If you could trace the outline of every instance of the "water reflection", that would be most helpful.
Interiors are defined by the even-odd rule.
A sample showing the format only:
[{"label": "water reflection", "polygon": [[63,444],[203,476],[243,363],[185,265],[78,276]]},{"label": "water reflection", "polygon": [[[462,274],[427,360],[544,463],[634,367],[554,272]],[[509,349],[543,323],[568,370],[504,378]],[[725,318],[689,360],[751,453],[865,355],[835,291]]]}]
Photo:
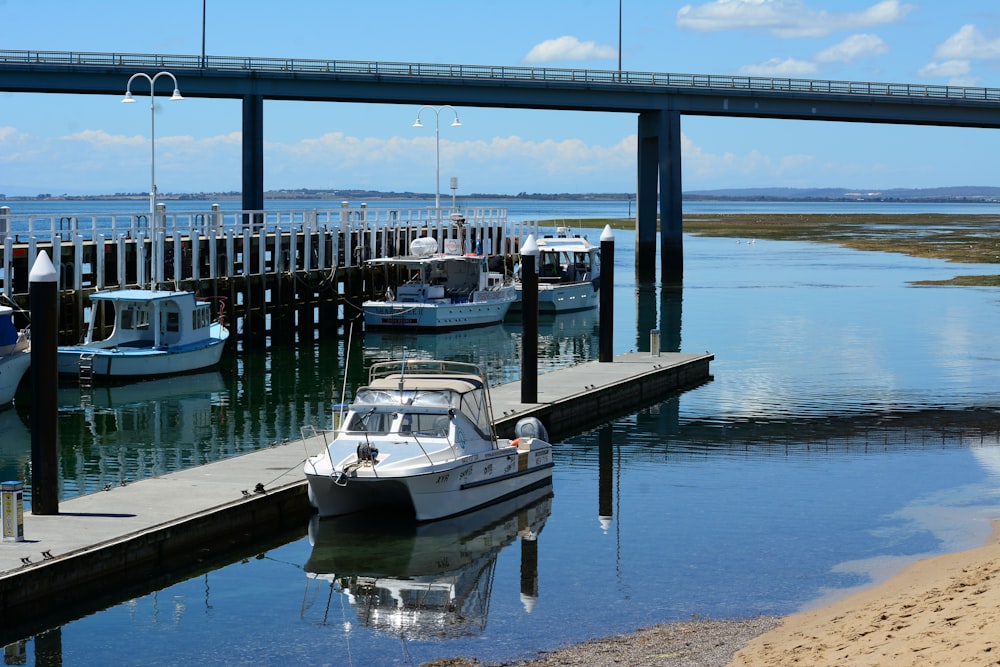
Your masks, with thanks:
[{"label": "water reflection", "polygon": [[31,437],[27,426],[16,409],[12,405],[0,410],[0,456],[0,472],[3,476],[3,480],[24,480],[30,469],[31,445]]},{"label": "water reflection", "polygon": [[388,332],[366,331],[363,339],[365,363],[367,367],[376,362],[402,359],[405,355],[410,358],[440,359],[473,363],[485,368],[492,383],[502,382],[513,359],[519,358],[519,351],[513,332],[502,323],[488,327],[437,333]]},{"label": "water reflection", "polygon": [[552,489],[551,484],[485,508],[453,518],[421,524],[388,516],[358,515],[320,519],[314,517],[309,526],[309,539],[313,549],[305,566],[308,581],[302,617],[325,625],[332,622],[328,615],[333,597],[342,595],[360,623],[373,630],[414,641],[479,635],[486,627],[498,554],[517,539],[521,540],[521,601],[530,613],[538,594],[537,540],[551,511]]},{"label": "water reflection", "polygon": [[132,383],[86,387],[76,385],[61,387],[58,392],[60,436],[75,443],[71,449],[64,448],[60,460],[64,495],[73,495],[169,472],[184,467],[202,464],[221,457],[219,428],[225,424],[224,413],[228,401],[226,384],[220,372],[212,371]]}]

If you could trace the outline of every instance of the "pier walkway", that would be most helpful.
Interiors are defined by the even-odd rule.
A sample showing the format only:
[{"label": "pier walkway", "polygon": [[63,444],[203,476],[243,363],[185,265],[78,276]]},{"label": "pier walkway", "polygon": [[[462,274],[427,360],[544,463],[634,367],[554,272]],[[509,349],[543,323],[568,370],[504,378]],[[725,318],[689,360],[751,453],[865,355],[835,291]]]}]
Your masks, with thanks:
[{"label": "pier walkway", "polygon": [[[302,466],[306,458],[323,448],[321,435],[149,479],[62,501],[59,515],[24,514],[24,541],[0,543],[0,643],[10,642],[114,603],[116,590],[140,595],[158,587],[151,583],[168,572],[219,560],[232,551],[306,524],[310,511]],[[497,430],[509,433],[518,417],[538,415],[548,426],[553,439],[564,439],[595,423],[655,402],[671,391],[708,380],[712,354],[628,353],[616,356],[612,363],[589,362],[539,376],[537,404],[520,403],[520,381],[491,389]]]}]

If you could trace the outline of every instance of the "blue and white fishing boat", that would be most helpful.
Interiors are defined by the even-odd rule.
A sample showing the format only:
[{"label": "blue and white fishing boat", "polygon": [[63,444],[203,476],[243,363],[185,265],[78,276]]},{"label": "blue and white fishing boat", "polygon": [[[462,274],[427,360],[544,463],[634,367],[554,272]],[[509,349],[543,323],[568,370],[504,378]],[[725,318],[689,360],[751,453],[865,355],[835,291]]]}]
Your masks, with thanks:
[{"label": "blue and white fishing boat", "polygon": [[385,270],[392,285],[395,276],[403,275],[402,282],[388,289],[384,298],[365,300],[362,305],[366,329],[380,329],[436,331],[484,326],[500,323],[518,297],[512,278],[499,272],[490,271],[486,257],[478,254],[450,254],[437,252],[437,241],[427,236],[413,240],[406,256],[373,259],[366,262],[374,270]]},{"label": "blue and white fishing boat", "polygon": [[[555,236],[545,236],[536,240],[539,253],[536,265],[538,276],[538,309],[540,313],[555,314],[596,308],[599,304],[598,294],[600,273],[600,248],[589,242],[586,237],[572,234],[567,227],[559,227]],[[520,312],[520,293],[522,286],[518,280],[518,302],[511,308],[511,312]]]},{"label": "blue and white fishing boat", "polygon": [[30,365],[30,341],[27,330],[17,330],[13,320],[14,312],[13,308],[6,306],[0,306],[0,407],[12,402],[14,395],[21,380]]},{"label": "blue and white fishing boat", "polygon": [[[84,383],[96,378],[113,379],[135,379],[191,372],[211,367],[219,363],[229,332],[221,321],[213,321],[211,302],[197,300],[193,292],[138,289],[119,289],[95,293],[90,296],[93,309],[85,338],[82,344],[58,347],[58,370],[59,374],[76,376]],[[110,335],[102,339],[99,333],[108,326],[112,327]]]}]

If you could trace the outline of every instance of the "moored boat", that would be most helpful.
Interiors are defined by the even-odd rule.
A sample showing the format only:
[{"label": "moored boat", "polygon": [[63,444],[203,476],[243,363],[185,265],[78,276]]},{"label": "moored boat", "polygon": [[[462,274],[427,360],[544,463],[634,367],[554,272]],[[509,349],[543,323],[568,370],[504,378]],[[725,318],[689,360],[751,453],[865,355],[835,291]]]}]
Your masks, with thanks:
[{"label": "moored boat", "polygon": [[498,438],[494,430],[487,378],[475,364],[446,361],[406,360],[372,364],[368,385],[359,389],[332,441],[323,440],[323,451],[307,460],[303,468],[309,484],[309,500],[321,516],[334,516],[389,506],[421,522],[456,515],[525,491],[551,480],[552,448],[542,423],[531,417],[517,423],[514,440]]},{"label": "moored boat", "polygon": [[22,379],[30,364],[30,339],[27,330],[18,330],[13,322],[14,310],[8,306],[0,306],[0,407],[4,406],[11,402]]},{"label": "moored boat", "polygon": [[[209,368],[219,363],[229,331],[220,320],[213,321],[211,303],[197,300],[193,292],[137,289],[121,289],[94,293],[89,297],[93,306],[87,333],[82,344],[58,347],[58,373],[72,375],[85,382],[93,378],[140,378],[185,373]],[[112,328],[107,338],[98,338],[106,324]]]},{"label": "moored boat", "polygon": [[486,257],[478,254],[450,254],[437,252],[437,240],[422,236],[411,243],[408,256],[371,259],[366,263],[374,270],[384,270],[393,284],[392,277],[402,274],[405,279],[387,290],[383,298],[365,300],[362,305],[366,329],[444,330],[476,327],[500,323],[518,297],[513,281],[502,273],[490,271]]},{"label": "moored boat", "polygon": [[[572,235],[567,227],[558,227],[556,236],[547,235],[536,240],[539,253],[536,265],[538,276],[538,310],[544,313],[560,313],[596,308],[599,303],[598,295],[600,272],[600,248],[589,242],[584,236]],[[512,313],[520,311],[520,297],[511,309]],[[522,286],[519,280],[517,286],[519,297]]]}]

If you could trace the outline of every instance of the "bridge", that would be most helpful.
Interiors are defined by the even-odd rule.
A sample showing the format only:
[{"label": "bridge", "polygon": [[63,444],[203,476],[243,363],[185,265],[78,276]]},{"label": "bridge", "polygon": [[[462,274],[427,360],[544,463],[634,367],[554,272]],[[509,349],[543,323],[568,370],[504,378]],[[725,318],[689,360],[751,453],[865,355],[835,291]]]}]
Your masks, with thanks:
[{"label": "bridge", "polygon": [[580,69],[492,65],[439,64],[285,58],[0,50],[0,91],[15,92],[123,95],[128,78],[137,71],[169,70],[179,78],[184,96],[242,99],[243,171],[243,210],[263,210],[263,100],[285,100],[398,104],[445,103],[460,106],[615,112],[636,114],[638,131],[636,224],[637,228],[636,270],[639,281],[655,281],[657,213],[660,218],[660,280],[666,284],[681,284],[683,273],[680,116],[693,115],[995,128],[1000,126],[1000,89],[934,85]]}]

